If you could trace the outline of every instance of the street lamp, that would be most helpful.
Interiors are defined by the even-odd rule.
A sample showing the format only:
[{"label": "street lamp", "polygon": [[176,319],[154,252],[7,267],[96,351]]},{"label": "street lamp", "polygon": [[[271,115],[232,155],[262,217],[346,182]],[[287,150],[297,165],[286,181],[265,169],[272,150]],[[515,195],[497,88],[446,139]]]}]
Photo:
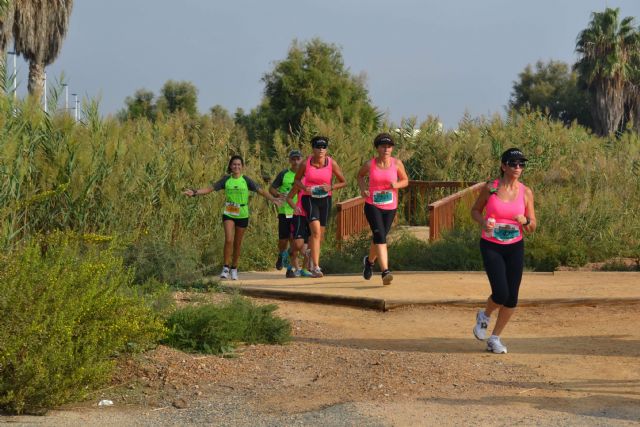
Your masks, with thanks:
[{"label": "street lamp", "polygon": [[66,114],[70,111],[68,110],[69,108],[68,104],[69,98],[68,100],[69,94],[68,89],[68,85],[67,83],[63,83],[62,86],[64,87],[65,93],[65,114]]},{"label": "street lamp", "polygon": [[78,99],[78,95],[75,93],[74,93],[71,95],[75,97],[75,101],[74,103],[75,107],[75,111],[74,113],[75,117],[75,121],[78,121],[78,106],[79,102]]}]

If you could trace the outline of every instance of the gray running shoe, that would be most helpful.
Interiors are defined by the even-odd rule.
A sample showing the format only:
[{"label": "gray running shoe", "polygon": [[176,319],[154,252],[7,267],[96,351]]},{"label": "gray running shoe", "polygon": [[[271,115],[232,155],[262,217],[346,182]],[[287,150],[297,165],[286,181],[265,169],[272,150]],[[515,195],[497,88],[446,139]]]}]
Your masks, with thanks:
[{"label": "gray running shoe", "polygon": [[230,270],[229,267],[223,267],[222,271],[220,275],[220,278],[223,279],[228,279],[230,274]]},{"label": "gray running shoe", "polygon": [[486,316],[484,310],[479,310],[476,317],[476,324],[473,329],[473,333],[477,340],[484,340],[486,337],[487,330],[490,320],[489,316]]},{"label": "gray running shoe", "polygon": [[383,285],[390,285],[393,279],[393,275],[391,271],[387,269],[382,274],[382,279]]},{"label": "gray running shoe", "polygon": [[496,336],[491,336],[487,341],[487,351],[489,351],[498,354],[506,354],[507,352],[507,346],[503,345],[500,339],[500,337]]}]

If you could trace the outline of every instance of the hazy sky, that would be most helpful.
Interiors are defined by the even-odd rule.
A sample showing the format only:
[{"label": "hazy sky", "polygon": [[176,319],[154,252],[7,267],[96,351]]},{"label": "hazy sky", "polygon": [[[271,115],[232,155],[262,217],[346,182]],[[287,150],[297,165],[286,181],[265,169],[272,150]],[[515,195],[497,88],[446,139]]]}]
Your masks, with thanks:
[{"label": "hazy sky", "polygon": [[[203,112],[218,103],[233,113],[239,106],[247,111],[259,104],[263,90],[262,76],[273,68],[274,62],[285,58],[292,40],[318,37],[341,47],[346,66],[355,74],[367,73],[367,84],[372,101],[393,120],[414,116],[421,120],[430,115],[438,115],[447,127],[455,127],[466,110],[473,116],[503,112],[514,81],[525,66],[538,60],[556,59],[573,63],[576,36],[589,22],[591,12],[620,6],[622,16],[640,17],[640,0],[482,0],[428,0],[321,0],[231,0],[227,1],[203,0],[75,0],[69,32],[59,57],[47,70],[50,83],[64,71],[71,91],[90,97],[101,97],[101,111],[105,114],[114,113],[123,107],[125,97],[142,87],[157,93],[167,79],[192,81],[199,89],[199,109]],[[18,63],[18,81],[22,88],[26,87],[27,65]]]}]

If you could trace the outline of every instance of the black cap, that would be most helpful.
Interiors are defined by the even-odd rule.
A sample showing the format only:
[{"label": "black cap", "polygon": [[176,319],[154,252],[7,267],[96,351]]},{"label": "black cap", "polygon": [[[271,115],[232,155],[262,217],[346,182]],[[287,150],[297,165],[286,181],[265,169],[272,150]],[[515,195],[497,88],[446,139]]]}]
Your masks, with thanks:
[{"label": "black cap", "polygon": [[329,139],[327,137],[321,136],[315,136],[315,137],[311,139],[311,144],[313,148],[320,146],[327,147],[329,143]]},{"label": "black cap", "polygon": [[374,142],[374,146],[377,147],[382,144],[386,144],[394,146],[395,144],[393,139],[390,134],[386,133],[380,133],[375,137]]},{"label": "black cap", "polygon": [[522,151],[518,148],[511,148],[502,153],[501,162],[504,164],[511,160],[522,160],[526,161],[528,160],[524,155]]},{"label": "black cap", "polygon": [[290,151],[288,156],[289,158],[298,157],[302,158],[302,152],[299,150],[295,149]]}]

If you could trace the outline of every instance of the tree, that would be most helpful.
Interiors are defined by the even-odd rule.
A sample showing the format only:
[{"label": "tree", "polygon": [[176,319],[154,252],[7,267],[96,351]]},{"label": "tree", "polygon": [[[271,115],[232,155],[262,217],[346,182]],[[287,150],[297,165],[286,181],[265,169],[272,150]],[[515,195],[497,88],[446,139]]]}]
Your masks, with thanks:
[{"label": "tree", "polygon": [[535,71],[530,64],[519,74],[519,80],[514,82],[509,105],[513,109],[528,108],[547,112],[550,117],[561,121],[568,126],[575,120],[582,125],[589,127],[593,125],[589,108],[589,93],[578,86],[576,73],[572,71],[569,65],[561,61],[550,60],[547,64],[539,60],[535,65]]},{"label": "tree", "polygon": [[638,31],[634,26],[634,19],[630,16],[619,21],[619,9],[606,8],[604,12],[594,12],[589,26],[578,35],[576,46],[576,51],[579,55],[579,59],[574,68],[578,74],[580,83],[592,93],[591,102],[592,114],[596,131],[602,135],[607,135],[619,130],[623,120],[626,98],[625,91],[629,84],[633,66],[633,57],[640,47],[640,36]]},{"label": "tree", "polygon": [[4,63],[4,58],[8,43],[12,38],[13,25],[14,13],[14,2],[10,0],[0,0],[0,54],[2,54],[2,60]]},{"label": "tree", "polygon": [[29,63],[29,71],[28,90],[30,94],[38,96],[42,93],[44,84],[44,73],[45,67],[53,62],[59,54],[63,40],[67,33],[70,14],[72,10],[73,0],[13,0],[15,4],[13,34],[17,53],[23,56]]},{"label": "tree", "polygon": [[259,121],[267,125],[265,130],[269,136],[277,129],[287,133],[298,128],[303,113],[307,110],[325,119],[338,119],[348,124],[357,123],[365,129],[378,125],[380,115],[371,103],[365,84],[364,76],[352,76],[344,64],[340,50],[337,46],[323,42],[317,38],[305,43],[293,42],[288,52],[287,58],[277,63],[272,71],[264,75],[262,80],[265,84],[264,99],[255,112]]},{"label": "tree", "polygon": [[125,100],[125,108],[118,113],[118,117],[122,120],[133,119],[144,117],[152,121],[156,119],[156,106],[154,102],[154,93],[145,89],[138,89],[132,97],[127,97]]},{"label": "tree", "polygon": [[168,80],[163,86],[159,97],[157,101],[157,108],[164,113],[174,113],[178,111],[183,111],[191,115],[197,114],[197,89],[191,82],[185,81],[178,81]]}]

